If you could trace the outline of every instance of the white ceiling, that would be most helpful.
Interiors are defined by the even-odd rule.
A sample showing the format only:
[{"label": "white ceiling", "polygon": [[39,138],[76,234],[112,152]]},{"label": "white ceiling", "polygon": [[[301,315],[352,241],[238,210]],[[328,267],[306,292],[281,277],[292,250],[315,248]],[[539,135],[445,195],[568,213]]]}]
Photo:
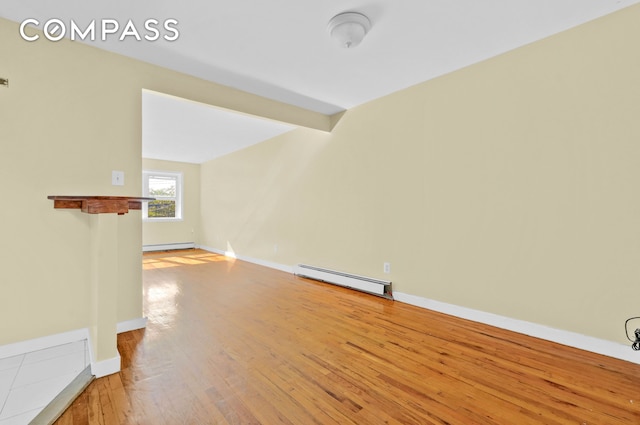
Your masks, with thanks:
[{"label": "white ceiling", "polygon": [[142,157],[193,163],[202,163],[292,130],[295,126],[234,112],[228,110],[151,91],[143,90],[142,97],[143,120],[142,127],[143,140]]},{"label": "white ceiling", "polygon": [[[92,43],[99,47],[236,88],[326,114],[335,113],[497,55],[636,3],[640,0],[279,0],[264,1],[252,0],[135,0],[93,0],[1,0],[0,16],[18,22],[34,17],[42,22],[55,18],[85,26],[92,20],[117,19],[123,27],[130,18],[143,33],[145,19],[177,19],[180,36],[177,41],[137,41],[131,37],[120,42],[116,36]],[[329,37],[325,27],[332,16],[345,11],[360,11],[372,20],[372,29],[356,49],[341,49]],[[217,140],[215,135],[205,135],[202,144],[233,143],[226,129],[227,139]],[[182,145],[175,154],[188,150]]]}]

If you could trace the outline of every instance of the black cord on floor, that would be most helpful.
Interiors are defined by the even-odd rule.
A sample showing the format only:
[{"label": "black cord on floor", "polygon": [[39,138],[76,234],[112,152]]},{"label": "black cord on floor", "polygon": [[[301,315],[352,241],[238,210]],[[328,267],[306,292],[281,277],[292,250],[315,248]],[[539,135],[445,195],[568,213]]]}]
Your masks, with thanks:
[{"label": "black cord on floor", "polygon": [[636,340],[637,339],[632,339],[629,337],[628,326],[628,322],[632,320],[639,319],[640,319],[640,317],[631,317],[625,321],[625,331],[626,337],[630,340],[628,341],[635,342]]}]

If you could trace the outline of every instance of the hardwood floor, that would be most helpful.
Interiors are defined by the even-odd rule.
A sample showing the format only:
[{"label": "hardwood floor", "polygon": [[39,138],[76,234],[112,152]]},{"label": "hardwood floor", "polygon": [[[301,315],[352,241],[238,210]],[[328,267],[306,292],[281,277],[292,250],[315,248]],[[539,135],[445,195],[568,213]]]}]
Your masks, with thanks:
[{"label": "hardwood floor", "polygon": [[120,334],[117,340],[123,363],[121,373],[95,380],[56,423],[60,425],[79,424],[518,424],[640,424],[640,366],[345,289],[299,278],[295,276],[199,250],[144,254],[145,313],[149,319],[147,329]]}]

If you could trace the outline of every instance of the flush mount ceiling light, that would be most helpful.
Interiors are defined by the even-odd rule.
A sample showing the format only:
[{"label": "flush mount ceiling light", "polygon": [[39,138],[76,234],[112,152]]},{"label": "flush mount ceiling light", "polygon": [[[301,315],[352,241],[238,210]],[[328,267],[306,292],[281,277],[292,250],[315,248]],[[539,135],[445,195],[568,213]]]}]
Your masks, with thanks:
[{"label": "flush mount ceiling light", "polygon": [[336,40],[343,48],[352,48],[356,46],[360,43],[371,27],[371,21],[364,15],[357,12],[345,12],[335,16],[330,20],[327,28],[332,38]]}]

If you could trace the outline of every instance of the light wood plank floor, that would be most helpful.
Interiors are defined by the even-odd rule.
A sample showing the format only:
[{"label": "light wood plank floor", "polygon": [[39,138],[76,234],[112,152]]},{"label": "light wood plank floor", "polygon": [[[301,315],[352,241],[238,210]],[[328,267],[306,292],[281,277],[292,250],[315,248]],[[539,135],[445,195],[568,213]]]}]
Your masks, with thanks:
[{"label": "light wood plank floor", "polygon": [[123,369],[119,374],[95,380],[64,414],[56,424],[393,424],[640,424],[640,366],[516,334],[342,288],[298,278],[291,275],[198,250],[144,255],[145,312],[149,319],[148,329],[121,334],[118,339]]}]

